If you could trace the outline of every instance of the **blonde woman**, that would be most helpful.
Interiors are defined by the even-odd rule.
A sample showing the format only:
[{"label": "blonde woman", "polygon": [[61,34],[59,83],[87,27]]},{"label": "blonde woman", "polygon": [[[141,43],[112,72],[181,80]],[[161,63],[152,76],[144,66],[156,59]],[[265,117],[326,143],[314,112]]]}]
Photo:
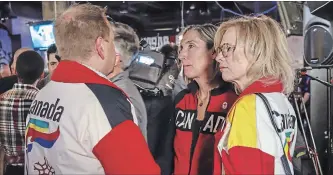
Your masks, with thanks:
[{"label": "blonde woman", "polygon": [[[266,16],[259,17],[244,17],[235,19],[222,23],[217,32],[214,40],[215,48],[218,54],[216,58],[218,62],[222,77],[225,81],[233,83],[236,89],[239,94],[238,98],[228,114],[225,125],[220,133],[222,137],[219,142],[218,147],[220,153],[222,157],[222,174],[293,174],[293,170],[291,160],[294,150],[297,130],[297,125],[295,113],[285,94],[290,93],[293,89],[294,74],[291,65],[291,59],[288,53],[286,37],[276,21]],[[266,108],[265,99],[269,106]]]},{"label": "blonde woman", "polygon": [[[183,75],[188,83],[187,88],[180,92],[175,98],[175,102],[174,111],[170,125],[172,133],[168,140],[172,140],[166,142],[171,150],[164,155],[169,156],[169,160],[174,167],[173,173],[182,175],[187,174],[199,174],[210,175],[220,173],[221,168],[219,164],[214,165],[215,159],[220,159],[217,149],[217,142],[215,142],[215,133],[220,130],[224,122],[225,117],[230,107],[236,98],[236,96],[230,84],[223,82],[215,59],[216,55],[214,51],[214,37],[217,27],[209,23],[204,25],[195,25],[187,27],[183,32],[183,37],[180,44],[179,51],[179,58],[183,67]],[[162,171],[166,168],[162,167]]]}]

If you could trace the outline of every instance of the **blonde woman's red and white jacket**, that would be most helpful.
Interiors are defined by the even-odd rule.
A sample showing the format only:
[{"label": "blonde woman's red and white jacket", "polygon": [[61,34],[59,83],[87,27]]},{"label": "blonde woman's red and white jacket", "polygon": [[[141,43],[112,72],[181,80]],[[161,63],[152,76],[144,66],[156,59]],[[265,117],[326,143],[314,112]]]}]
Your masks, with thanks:
[{"label": "blonde woman's red and white jacket", "polygon": [[105,77],[98,72],[88,67],[76,62],[68,61],[61,61],[51,77],[51,81],[39,92],[32,104],[27,119],[25,174],[44,174],[50,172],[49,174],[159,174],[160,170],[158,166],[154,161],[143,136],[137,124],[137,119],[135,115],[133,106],[125,94]]},{"label": "blonde woman's red and white jacket", "polygon": [[[277,83],[269,85],[265,85],[261,82],[257,81],[244,90],[240,95],[227,115],[226,123],[222,130],[220,140],[218,144],[218,149],[222,158],[222,174],[285,174],[285,172],[280,158],[285,154],[291,171],[293,172],[292,162],[292,158],[295,146],[297,130],[297,124],[295,112],[292,106],[289,102],[286,96],[282,93],[283,87],[281,83]],[[278,134],[272,124],[267,110],[262,99],[253,93],[262,93],[267,99],[273,111],[275,120],[278,128]]]}]

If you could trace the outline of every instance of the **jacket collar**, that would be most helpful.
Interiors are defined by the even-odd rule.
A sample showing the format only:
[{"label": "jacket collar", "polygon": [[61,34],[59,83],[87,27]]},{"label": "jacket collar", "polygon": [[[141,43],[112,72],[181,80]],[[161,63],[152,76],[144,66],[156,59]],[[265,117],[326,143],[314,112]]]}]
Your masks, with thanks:
[{"label": "jacket collar", "polygon": [[52,81],[68,83],[77,83],[96,84],[100,84],[110,86],[119,90],[121,90],[104,76],[101,73],[94,70],[93,69],[74,61],[62,60],[52,74],[51,79]]},{"label": "jacket collar", "polygon": [[[278,92],[282,93],[283,91],[283,86],[281,82],[280,81],[276,81],[268,85],[264,83],[266,79],[267,80],[269,79],[263,78],[254,82],[250,85],[240,94],[239,98],[243,97],[244,96],[249,94],[260,93],[265,93]],[[270,78],[269,80],[271,80]]]},{"label": "jacket collar", "polygon": [[31,90],[31,89],[39,91],[37,90],[39,89],[34,86],[29,84],[15,83],[13,87],[13,89],[18,89],[27,90]]},{"label": "jacket collar", "polygon": [[[218,87],[211,90],[211,94],[212,96],[216,96],[224,93],[227,91],[232,89],[232,88],[231,84],[223,81],[222,80]],[[187,89],[194,95],[196,94],[199,89],[199,87],[198,83],[194,80],[187,85]]]}]

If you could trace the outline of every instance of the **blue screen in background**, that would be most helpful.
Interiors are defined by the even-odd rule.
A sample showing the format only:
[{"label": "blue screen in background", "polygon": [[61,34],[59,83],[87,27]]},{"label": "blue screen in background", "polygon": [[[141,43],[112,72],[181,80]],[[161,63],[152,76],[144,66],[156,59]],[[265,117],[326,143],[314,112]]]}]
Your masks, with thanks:
[{"label": "blue screen in background", "polygon": [[34,48],[37,49],[42,50],[46,50],[50,45],[55,43],[55,40],[53,30],[53,23],[48,23],[46,24],[44,23],[40,24],[34,24],[30,26],[30,31]]}]

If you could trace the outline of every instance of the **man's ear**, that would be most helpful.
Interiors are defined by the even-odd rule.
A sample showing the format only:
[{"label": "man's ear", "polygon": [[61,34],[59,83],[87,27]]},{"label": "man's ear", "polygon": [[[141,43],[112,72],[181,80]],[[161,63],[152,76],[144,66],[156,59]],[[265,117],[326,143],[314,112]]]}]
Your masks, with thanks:
[{"label": "man's ear", "polygon": [[121,62],[122,62],[121,59],[120,55],[116,54],[115,59],[116,59],[115,62],[115,67],[118,66],[120,66]]},{"label": "man's ear", "polygon": [[103,38],[102,37],[98,37],[95,42],[95,48],[99,56],[104,60],[104,49],[102,44],[103,42]]}]

